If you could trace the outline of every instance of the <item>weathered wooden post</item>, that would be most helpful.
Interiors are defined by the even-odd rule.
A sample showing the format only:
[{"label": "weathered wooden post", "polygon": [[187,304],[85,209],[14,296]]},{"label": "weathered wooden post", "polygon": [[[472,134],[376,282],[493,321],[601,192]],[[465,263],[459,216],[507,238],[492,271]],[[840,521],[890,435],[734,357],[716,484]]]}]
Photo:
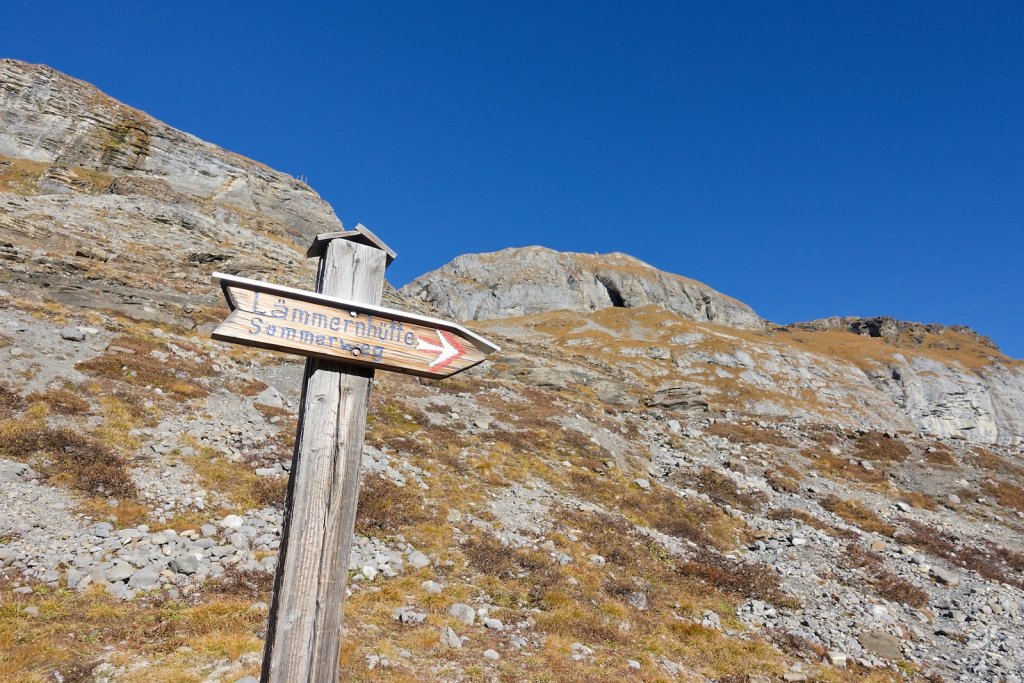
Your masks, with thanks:
[{"label": "weathered wooden post", "polygon": [[312,356],[307,361],[301,397],[297,437],[286,502],[284,524],[265,647],[261,680],[265,683],[333,683],[337,682],[344,599],[354,528],[369,390],[375,367],[439,379],[476,365],[498,347],[456,324],[380,307],[385,269],[396,255],[361,224],[355,230],[318,236],[307,255],[320,255],[316,293],[215,273],[233,312],[212,332],[215,339]]},{"label": "weathered wooden post", "polygon": [[[285,509],[284,523],[264,653],[261,681],[336,683],[337,679],[344,599],[354,527],[367,407],[373,370],[315,358],[307,359],[300,404],[299,423]],[[369,246],[341,236],[327,242],[320,256],[316,292],[364,303],[380,304],[388,253],[379,246]]]}]

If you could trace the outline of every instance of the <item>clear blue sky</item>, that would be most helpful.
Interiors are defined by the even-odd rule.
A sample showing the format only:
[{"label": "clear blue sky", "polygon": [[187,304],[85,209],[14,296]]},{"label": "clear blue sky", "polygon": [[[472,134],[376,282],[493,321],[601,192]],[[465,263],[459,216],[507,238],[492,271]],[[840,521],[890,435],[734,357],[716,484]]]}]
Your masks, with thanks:
[{"label": "clear blue sky", "polygon": [[993,337],[1011,355],[1024,358],[1024,236],[1024,2],[416,2],[224,2],[48,3],[7,0],[0,29],[0,54],[65,70],[168,123],[293,175],[304,174],[348,226],[363,221],[399,252],[389,278],[398,286],[462,253],[533,244],[586,252],[625,251],[666,270],[694,277],[752,305],[762,315],[779,323],[835,315],[888,315],[916,321],[968,324]]}]

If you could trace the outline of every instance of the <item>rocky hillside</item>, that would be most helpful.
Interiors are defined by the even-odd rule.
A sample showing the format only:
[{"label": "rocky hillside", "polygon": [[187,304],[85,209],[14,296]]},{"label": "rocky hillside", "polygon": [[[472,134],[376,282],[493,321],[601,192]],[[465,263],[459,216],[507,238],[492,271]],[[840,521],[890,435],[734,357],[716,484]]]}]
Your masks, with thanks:
[{"label": "rocky hillside", "polygon": [[[869,320],[833,320],[783,328],[762,322],[748,308],[696,283],[658,272],[626,256],[589,257],[534,249],[458,260],[472,294],[461,300],[433,275],[390,297],[394,307],[444,306],[503,346],[493,361],[441,383],[380,372],[374,384],[340,663],[345,681],[625,681],[772,682],[1021,681],[1024,667],[1024,464],[1020,444],[1020,365],[968,330]],[[314,276],[297,236],[338,220],[308,187],[182,134],[48,69],[5,60],[0,78],[0,532],[0,681],[252,681],[258,671],[294,436],[302,359],[211,341],[210,324],[228,311],[207,276],[218,268],[309,288]],[[152,140],[120,155],[89,141],[134,121]],[[536,258],[537,282],[516,282],[508,256]],[[252,203],[202,186],[247,185]]]},{"label": "rocky hillside", "polygon": [[401,293],[426,302],[457,318],[489,321],[483,326],[565,347],[596,361],[633,370],[613,385],[601,385],[600,391],[616,395],[634,405],[656,390],[688,392],[721,408],[755,415],[804,417],[858,427],[907,430],[982,443],[1024,444],[1024,363],[1005,357],[991,341],[966,328],[901,322],[885,318],[867,319],[837,318],[779,327],[764,322],[748,307],[701,284],[663,272],[622,254],[599,256],[564,253],[535,247],[466,256],[405,286]]}]

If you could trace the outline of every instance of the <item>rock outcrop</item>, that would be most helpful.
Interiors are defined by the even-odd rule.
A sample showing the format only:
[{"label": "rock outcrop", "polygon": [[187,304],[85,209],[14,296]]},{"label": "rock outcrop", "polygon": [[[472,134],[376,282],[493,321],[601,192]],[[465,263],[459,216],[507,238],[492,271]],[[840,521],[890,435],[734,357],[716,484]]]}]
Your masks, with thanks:
[{"label": "rock outcrop", "polygon": [[402,289],[404,294],[429,302],[447,315],[463,320],[482,320],[560,310],[587,312],[609,307],[636,308],[649,305],[656,305],[691,320],[755,329],[762,327],[763,322],[750,307],[699,282],[659,270],[637,259],[621,253],[602,255],[564,253],[541,247],[508,248],[495,253],[463,255],[439,269],[420,277]]},{"label": "rock outcrop", "polygon": [[193,200],[209,200],[247,212],[258,213],[289,228],[296,241],[308,242],[315,234],[339,229],[338,221],[329,205],[305,184],[289,176],[177,130],[144,113],[113,100],[94,87],[45,66],[4,59],[0,61],[0,155],[49,164],[44,185],[63,191],[77,179],[70,168],[92,169],[115,177],[124,175],[145,178]]}]

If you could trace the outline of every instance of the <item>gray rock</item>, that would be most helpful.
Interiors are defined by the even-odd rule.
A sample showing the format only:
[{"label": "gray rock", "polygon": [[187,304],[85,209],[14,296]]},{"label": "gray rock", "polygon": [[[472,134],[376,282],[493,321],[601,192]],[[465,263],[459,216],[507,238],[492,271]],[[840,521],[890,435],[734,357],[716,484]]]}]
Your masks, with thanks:
[{"label": "gray rock", "polygon": [[953,587],[958,586],[960,582],[958,576],[952,572],[941,568],[933,566],[930,570],[930,572],[936,579],[940,583]]},{"label": "gray rock", "polygon": [[455,603],[449,608],[449,613],[465,625],[470,626],[474,624],[476,616],[475,610],[468,605],[461,603]]},{"label": "gray rock", "polygon": [[154,565],[151,565],[134,572],[128,582],[129,587],[141,590],[149,590],[158,587],[160,583],[160,568]]},{"label": "gray rock", "polygon": [[488,659],[497,661],[496,660],[500,659],[500,656],[498,652],[492,649],[488,649],[483,652],[483,656]]},{"label": "gray rock", "polygon": [[35,476],[34,471],[27,464],[5,460],[0,460],[0,483],[17,483],[29,480]]},{"label": "gray rock", "polygon": [[862,647],[868,652],[882,658],[895,661],[903,658],[900,639],[887,633],[880,631],[863,632],[857,636]]},{"label": "gray rock", "polygon": [[103,578],[109,582],[116,582],[126,580],[132,576],[135,571],[133,567],[129,564],[124,562],[118,562],[104,572]]},{"label": "gray rock", "polygon": [[[88,85],[45,66],[4,59],[0,64],[0,82],[5,83],[4,126],[0,131],[0,155],[59,165],[66,169],[82,168],[99,170],[115,179],[105,196],[109,202],[143,194],[159,196],[171,202],[162,219],[187,228],[205,230],[204,215],[196,214],[195,203],[213,200],[220,205],[236,206],[287,228],[288,233],[299,242],[308,242],[318,233],[340,231],[342,227],[330,207],[302,182],[172,128],[140,111],[132,111],[130,126],[125,123],[126,108]],[[87,239],[91,233],[81,233],[88,258],[110,257]],[[220,219],[237,229],[237,218],[231,220],[226,215]],[[174,258],[185,258],[179,251]]]},{"label": "gray rock", "polygon": [[413,551],[406,559],[409,565],[415,569],[419,569],[430,565],[431,563],[430,559],[423,553],[419,551]]},{"label": "gray rock", "polygon": [[219,524],[222,528],[230,530],[239,529],[244,524],[244,520],[237,515],[230,514],[221,519]]},{"label": "gray rock", "polygon": [[722,628],[719,615],[712,611],[706,609],[703,614],[702,626],[716,630],[721,630]]},{"label": "gray rock", "polygon": [[463,644],[461,639],[453,629],[449,627],[445,627],[441,632],[440,641],[442,644],[455,649],[461,649]]},{"label": "gray rock", "polygon": [[258,394],[254,399],[254,403],[274,408],[284,408],[285,406],[284,401],[279,392],[273,387],[269,386]]},{"label": "gray rock", "polygon": [[626,595],[626,601],[638,610],[646,610],[648,606],[648,599],[645,593],[637,591],[636,592],[632,592]]},{"label": "gray rock", "polygon": [[183,554],[173,559],[169,564],[170,570],[180,574],[191,575],[198,571],[200,564],[198,557],[194,554]]},{"label": "gray rock", "polygon": [[401,623],[412,624],[418,624],[424,622],[427,616],[425,612],[419,611],[411,607],[399,607],[394,610],[392,614],[393,619]]}]

